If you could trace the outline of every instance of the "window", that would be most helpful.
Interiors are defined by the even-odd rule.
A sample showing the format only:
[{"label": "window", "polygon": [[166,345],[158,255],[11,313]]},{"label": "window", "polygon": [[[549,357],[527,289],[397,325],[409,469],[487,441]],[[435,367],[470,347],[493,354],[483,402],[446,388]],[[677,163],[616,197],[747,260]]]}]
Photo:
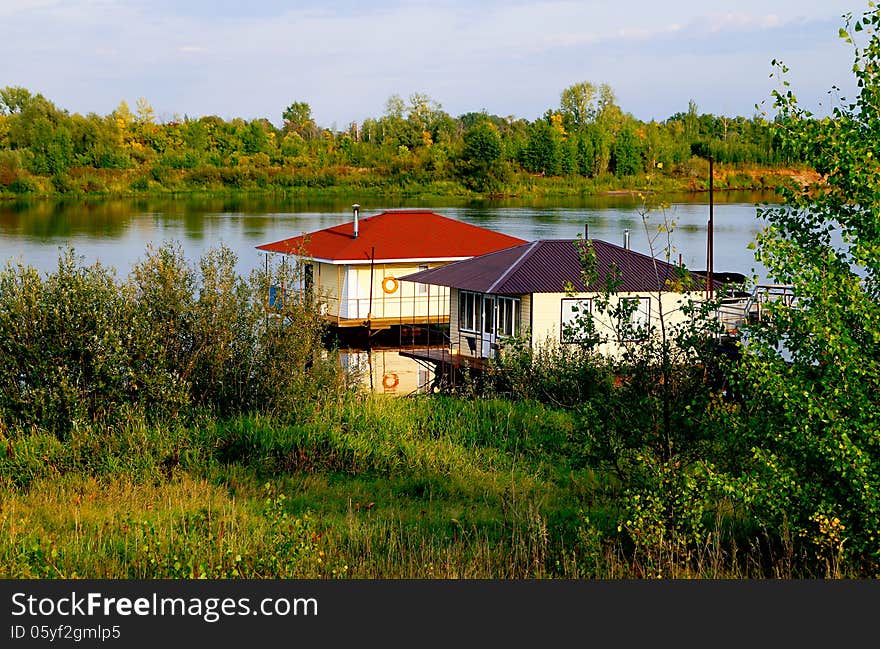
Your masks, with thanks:
[{"label": "window", "polygon": [[497,314],[497,334],[501,336],[510,337],[518,334],[518,324],[520,316],[520,300],[516,298],[498,297],[496,302]]},{"label": "window", "polygon": [[459,329],[466,331],[477,332],[480,321],[481,312],[480,305],[482,301],[477,293],[466,291],[459,291]]},{"label": "window", "polygon": [[639,297],[635,298],[620,298],[620,317],[618,329],[618,336],[621,341],[643,340],[648,337],[650,322],[650,297]]},{"label": "window", "polygon": [[592,298],[567,298],[561,300],[561,338],[563,343],[583,343],[595,339],[595,329],[592,317]]},{"label": "window", "polygon": [[273,285],[269,287],[269,309],[282,310],[284,307],[284,292],[281,286]]},{"label": "window", "polygon": [[[428,285],[424,283],[416,283],[416,293],[419,295],[424,295],[428,293]],[[418,270],[419,272],[428,270],[428,264],[418,265]]]}]

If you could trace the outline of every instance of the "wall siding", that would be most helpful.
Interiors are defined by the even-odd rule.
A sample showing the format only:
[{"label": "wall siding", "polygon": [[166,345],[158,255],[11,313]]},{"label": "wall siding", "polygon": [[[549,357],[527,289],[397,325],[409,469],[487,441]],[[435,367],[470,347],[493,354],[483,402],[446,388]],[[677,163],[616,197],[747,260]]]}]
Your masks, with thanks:
[{"label": "wall siding", "polygon": [[531,331],[532,303],[532,295],[525,295],[520,297],[521,301],[520,306],[520,335],[523,336],[530,335]]},{"label": "wall siding", "polygon": [[[413,317],[446,318],[449,314],[449,290],[445,287],[429,286],[427,294],[417,294],[417,283],[398,280],[396,291],[387,294],[383,289],[383,281],[388,277],[396,279],[419,271],[419,263],[397,264],[375,263],[372,274],[372,302],[370,296],[371,269],[369,264],[337,265],[313,262],[316,268],[316,285],[327,304],[326,314],[351,319],[365,319],[370,315],[374,318],[395,318],[405,322]],[[431,268],[444,264],[427,264]]]},{"label": "wall siding", "polygon": [[[594,298],[598,295],[594,293],[581,293],[570,295],[563,293],[541,293],[533,295],[532,315],[534,327],[531,340],[533,349],[548,344],[561,344],[561,301],[565,298]],[[688,317],[680,310],[687,297],[682,294],[669,292],[662,295],[661,302],[667,329],[685,321]],[[631,297],[643,297],[650,298],[651,309],[650,320],[651,325],[659,329],[659,313],[656,293],[632,293],[620,293],[616,298]],[[614,356],[622,352],[622,345],[611,341],[598,349],[602,353]],[[596,320],[600,334],[611,334],[614,330],[613,323],[607,318]]]}]

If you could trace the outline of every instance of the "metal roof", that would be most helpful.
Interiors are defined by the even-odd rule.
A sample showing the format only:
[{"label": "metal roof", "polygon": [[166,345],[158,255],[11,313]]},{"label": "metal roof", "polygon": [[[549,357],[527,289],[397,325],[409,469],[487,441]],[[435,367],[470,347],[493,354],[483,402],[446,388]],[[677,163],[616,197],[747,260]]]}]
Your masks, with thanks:
[{"label": "metal roof", "polygon": [[303,256],[332,263],[369,263],[374,248],[376,261],[451,261],[464,259],[523,243],[521,239],[469,224],[422,209],[387,210],[372,216],[359,218],[358,237],[354,237],[353,221],[299,236],[257,246],[259,250]]},{"label": "metal roof", "polygon": [[[534,293],[563,293],[568,282],[576,292],[597,292],[605,289],[603,280],[586,286],[582,277],[582,269],[578,247],[584,243],[579,239],[539,240],[428,270],[404,276],[402,280],[445,286],[485,293],[509,295],[524,295]],[[635,251],[600,240],[590,240],[596,255],[598,277],[605,278],[610,275],[614,266],[619,269],[621,282],[618,292],[641,292],[665,289],[669,283],[680,279],[681,271],[678,267]],[[706,280],[696,277],[697,286],[703,286]]]}]

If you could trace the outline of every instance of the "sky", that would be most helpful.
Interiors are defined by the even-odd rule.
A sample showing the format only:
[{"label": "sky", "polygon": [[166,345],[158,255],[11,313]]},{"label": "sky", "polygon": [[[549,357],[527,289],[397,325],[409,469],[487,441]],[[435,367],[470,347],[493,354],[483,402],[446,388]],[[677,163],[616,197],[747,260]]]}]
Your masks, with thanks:
[{"label": "sky", "polygon": [[854,95],[852,47],[837,36],[846,13],[858,16],[868,9],[867,0],[742,0],[723,2],[688,0],[507,0],[354,1],[347,0],[0,0],[0,86],[21,86],[72,112],[110,114],[124,99],[133,110],[139,97],[148,100],[161,121],[204,116],[267,118],[280,127],[284,109],[293,102],[306,101],[318,126],[343,130],[352,122],[381,117],[390,96],[428,95],[453,117],[473,111],[533,120],[558,106],[561,91],[582,80],[611,86],[622,109],[642,120],[663,120],[695,103],[700,113],[750,117],[763,110],[772,114],[771,91],[779,86],[770,61],[781,60],[790,70],[787,77],[802,106],[825,115],[834,104],[835,85],[846,98]]}]

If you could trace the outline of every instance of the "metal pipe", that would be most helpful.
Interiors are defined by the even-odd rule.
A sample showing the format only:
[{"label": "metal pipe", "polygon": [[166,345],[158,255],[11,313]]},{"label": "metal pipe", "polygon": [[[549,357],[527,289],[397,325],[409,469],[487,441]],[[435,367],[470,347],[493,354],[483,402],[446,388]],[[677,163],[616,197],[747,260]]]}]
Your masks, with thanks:
[{"label": "metal pipe", "polygon": [[714,178],[713,166],[714,160],[710,154],[708,161],[709,161],[709,218],[707,232],[707,262],[706,287],[707,297],[711,298],[713,290],[714,242],[714,186],[713,182]]},{"label": "metal pipe", "polygon": [[357,204],[352,205],[353,211],[353,238],[358,238],[359,234],[359,222],[358,224],[359,209],[360,205]]},{"label": "metal pipe", "polygon": [[628,250],[629,248],[630,250],[630,229],[625,229],[624,232],[624,248]]}]

